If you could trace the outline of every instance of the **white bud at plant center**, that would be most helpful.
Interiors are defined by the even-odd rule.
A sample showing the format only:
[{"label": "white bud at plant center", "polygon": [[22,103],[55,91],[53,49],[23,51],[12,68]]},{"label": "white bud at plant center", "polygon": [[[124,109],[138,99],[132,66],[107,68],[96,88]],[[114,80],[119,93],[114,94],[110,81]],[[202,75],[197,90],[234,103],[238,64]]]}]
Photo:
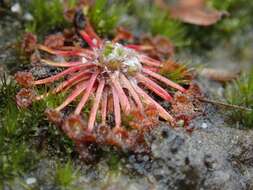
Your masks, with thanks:
[{"label": "white bud at plant center", "polygon": [[100,54],[100,58],[103,65],[111,67],[110,66],[110,64],[122,71],[122,72],[127,73],[137,72],[137,71],[141,70],[142,66],[139,60],[139,56],[137,52],[129,48],[127,48],[118,43],[112,44],[114,43],[109,42],[105,42],[105,43],[104,47],[99,50],[98,50]]}]

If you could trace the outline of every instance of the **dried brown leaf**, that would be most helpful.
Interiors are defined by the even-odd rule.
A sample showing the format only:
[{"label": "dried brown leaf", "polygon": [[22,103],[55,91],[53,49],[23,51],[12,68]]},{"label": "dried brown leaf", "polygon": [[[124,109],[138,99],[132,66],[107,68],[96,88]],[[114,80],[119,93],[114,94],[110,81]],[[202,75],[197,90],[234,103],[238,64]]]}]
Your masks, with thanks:
[{"label": "dried brown leaf", "polygon": [[202,76],[212,80],[217,81],[223,83],[231,81],[237,78],[239,73],[240,72],[236,72],[225,70],[219,69],[205,68],[201,70],[199,74]]},{"label": "dried brown leaf", "polygon": [[223,17],[228,15],[228,13],[220,11],[214,10],[216,9],[211,9],[206,6],[206,4],[205,0],[181,0],[177,1],[177,3],[169,5],[168,5],[163,1],[165,0],[156,0],[157,5],[162,8],[166,7],[167,11],[168,9],[172,17],[184,22],[197,25],[206,26],[213,25]]},{"label": "dried brown leaf", "polygon": [[151,57],[158,59],[167,58],[171,57],[174,53],[174,46],[171,41],[167,38],[163,36],[159,36],[152,37],[148,35],[143,35],[140,40],[140,42],[141,46],[145,47],[142,51]]}]

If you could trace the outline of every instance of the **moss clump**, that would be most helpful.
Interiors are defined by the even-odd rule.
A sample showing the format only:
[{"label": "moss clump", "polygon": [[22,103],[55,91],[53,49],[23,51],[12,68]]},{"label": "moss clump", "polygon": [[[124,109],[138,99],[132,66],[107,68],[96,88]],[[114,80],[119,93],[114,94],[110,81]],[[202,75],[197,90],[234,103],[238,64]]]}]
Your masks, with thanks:
[{"label": "moss clump", "polygon": [[145,22],[149,23],[149,25],[150,31],[152,35],[162,35],[167,37],[170,39],[171,39],[175,46],[180,46],[185,45],[186,42],[184,40],[184,30],[182,26],[179,22],[174,20],[169,17],[167,13],[155,7],[151,7],[149,10],[149,11],[146,18],[149,19]]},{"label": "moss clump", "polygon": [[191,76],[187,69],[187,65],[182,64],[178,64],[178,65],[179,66],[171,71],[161,70],[160,73],[162,75],[176,83],[183,85],[188,85],[190,82],[190,78]]},{"label": "moss clump", "polygon": [[[231,23],[231,26],[235,26],[232,28],[239,30],[247,25],[252,25],[251,18],[252,14],[253,15],[252,11],[251,11],[253,7],[253,3],[252,1],[242,0],[227,0],[223,1],[215,0],[209,0],[209,2],[208,3],[213,7],[219,10],[224,10],[229,12],[230,14],[230,18],[224,22],[227,22],[227,24]],[[234,24],[237,23],[237,25]]]},{"label": "moss clump", "polygon": [[209,0],[208,5],[213,8],[215,8],[221,11],[226,11],[230,14],[228,17],[224,18],[213,25],[208,27],[197,26],[186,24],[185,29],[187,35],[191,41],[191,47],[196,51],[202,52],[204,47],[204,49],[211,49],[218,46],[216,45],[229,42],[232,37],[237,33],[241,34],[250,28],[252,28],[252,23],[251,19],[253,15],[252,8],[253,10],[253,2],[245,0],[226,0],[222,1],[218,0]]},{"label": "moss clump", "polygon": [[[32,169],[43,155],[43,150],[46,154],[46,156],[54,155],[62,157],[70,154],[73,150],[73,145],[71,141],[58,130],[50,124],[48,122],[45,117],[44,113],[45,107],[57,104],[58,98],[54,97],[55,98],[49,97],[43,101],[34,103],[30,108],[21,110],[16,107],[15,96],[18,91],[18,86],[11,80],[9,83],[6,78],[2,78],[0,84],[0,160],[0,182],[11,180],[14,177],[19,176]],[[39,147],[42,142],[48,147]],[[54,152],[49,152],[51,146],[53,151]]]},{"label": "moss clump", "polygon": [[129,6],[129,2],[127,3],[117,1],[109,3],[108,1],[102,0],[96,0],[94,4],[90,9],[88,12],[88,16],[92,24],[96,31],[99,35],[109,35],[113,33],[123,15],[126,14],[127,10]]},{"label": "moss clump", "polygon": [[188,43],[185,39],[185,37],[184,26],[180,23],[169,16],[168,12],[160,9],[153,4],[144,1],[142,2],[134,2],[131,6],[131,11],[130,15],[134,16],[132,17],[138,19],[138,26],[136,26],[135,30],[140,30],[141,28],[141,31],[136,31],[138,32],[145,33],[149,33],[153,35],[160,35],[164,36],[168,38],[172,41],[175,46],[180,46],[184,45]]},{"label": "moss clump", "polygon": [[121,163],[120,156],[115,152],[111,152],[108,156],[108,158],[107,163],[110,168],[111,171],[114,172],[119,172],[119,170],[121,167]]},{"label": "moss clump", "polygon": [[37,156],[34,150],[30,149],[31,145],[27,141],[30,135],[34,133],[34,125],[30,121],[33,117],[28,116],[26,112],[22,112],[17,109],[15,103],[13,99],[17,90],[17,86],[13,82],[7,83],[5,77],[0,84],[0,145],[0,183],[8,180],[15,176],[20,175],[24,172],[33,167],[37,160]]},{"label": "moss clump", "polygon": [[33,21],[27,23],[26,28],[27,31],[37,33],[44,33],[52,29],[54,29],[60,27],[64,27],[68,24],[64,18],[63,13],[64,15],[63,5],[62,1],[58,0],[50,0],[52,1],[44,0],[32,0],[28,6],[28,9],[34,18]]},{"label": "moss clump", "polygon": [[73,163],[70,162],[72,161],[68,161],[68,162],[64,164],[60,163],[57,164],[56,169],[55,178],[55,182],[59,187],[67,189],[74,189],[74,180],[75,182],[78,178],[79,174],[79,170],[74,167]]},{"label": "moss clump", "polygon": [[253,71],[251,71],[251,72],[247,74],[243,74],[238,80],[234,81],[231,85],[227,86],[225,95],[228,103],[236,105],[243,106],[247,108],[249,108],[249,110],[235,110],[231,111],[230,115],[232,120],[238,122],[244,126],[247,127],[252,128],[253,126]]},{"label": "moss clump", "polygon": [[223,38],[227,40],[227,37],[231,37],[235,32],[240,32],[246,30],[244,29],[252,28],[252,18],[253,14],[252,11],[253,7],[253,3],[252,1],[242,0],[227,0],[223,1],[215,0],[211,0],[210,3],[214,7],[218,9],[219,10],[224,10],[228,12],[229,12],[230,16],[226,19],[222,20],[221,22],[217,24],[217,32],[221,33]]}]

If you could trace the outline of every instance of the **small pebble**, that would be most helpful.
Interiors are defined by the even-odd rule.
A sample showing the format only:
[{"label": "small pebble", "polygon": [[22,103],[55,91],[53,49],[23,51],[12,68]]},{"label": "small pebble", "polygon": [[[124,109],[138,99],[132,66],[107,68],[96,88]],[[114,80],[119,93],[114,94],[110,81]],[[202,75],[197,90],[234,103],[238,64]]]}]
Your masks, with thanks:
[{"label": "small pebble", "polygon": [[15,13],[21,13],[21,7],[19,3],[15,3],[11,8],[11,11]]},{"label": "small pebble", "polygon": [[206,123],[202,123],[201,128],[206,129],[208,126]]},{"label": "small pebble", "polygon": [[27,12],[28,13],[25,13],[23,17],[24,17],[24,20],[29,21],[35,20],[34,19],[34,18],[31,14]]},{"label": "small pebble", "polygon": [[28,178],[26,179],[26,183],[27,185],[31,185],[37,182],[37,179],[33,177]]}]

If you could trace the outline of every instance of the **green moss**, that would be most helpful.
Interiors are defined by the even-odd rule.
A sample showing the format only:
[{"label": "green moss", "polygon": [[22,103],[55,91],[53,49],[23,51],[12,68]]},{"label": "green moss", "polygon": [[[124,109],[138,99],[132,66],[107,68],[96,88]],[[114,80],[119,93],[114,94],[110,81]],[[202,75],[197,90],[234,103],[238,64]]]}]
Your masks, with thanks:
[{"label": "green moss", "polygon": [[133,17],[138,19],[139,26],[138,24],[137,28],[143,30],[140,32],[149,33],[153,35],[162,35],[169,38],[174,44],[176,46],[180,46],[185,45],[188,43],[185,39],[185,34],[183,25],[177,21],[173,20],[175,19],[170,18],[168,12],[165,11],[160,9],[152,4],[148,3],[149,2],[141,3],[135,2],[133,6],[131,7],[132,9],[132,13]]},{"label": "green moss", "polygon": [[3,146],[0,155],[0,181],[2,181],[11,178],[15,176],[21,175],[25,172],[32,169],[37,161],[38,157],[37,159],[35,152],[30,150],[28,145],[26,143],[14,142],[13,141],[8,143],[8,145]]},{"label": "green moss", "polygon": [[202,50],[211,49],[218,46],[216,45],[229,42],[232,38],[236,34],[242,35],[245,30],[252,28],[252,21],[253,11],[252,13],[253,6],[253,2],[245,0],[226,0],[222,1],[218,0],[209,0],[208,5],[213,8],[215,8],[221,11],[227,11],[230,15],[224,18],[213,25],[208,27],[197,26],[193,25],[185,24],[185,29],[187,36],[191,41],[191,47],[196,51],[204,52]]},{"label": "green moss", "polygon": [[63,158],[71,154],[74,150],[74,144],[64,133],[59,130],[59,128],[52,123],[48,122],[48,121],[44,113],[47,108],[54,108],[58,106],[62,103],[65,98],[67,94],[63,93],[59,93],[61,94],[54,95],[50,95],[41,101],[35,102],[33,104],[30,108],[26,110],[30,115],[32,117],[34,117],[30,120],[34,120],[34,124],[36,127],[36,129],[41,128],[39,129],[44,129],[46,133],[46,139],[44,139],[48,147],[45,147],[45,149],[54,150],[51,152],[47,152],[47,150],[45,150],[47,155],[57,156]]},{"label": "green moss", "polygon": [[[30,108],[21,110],[17,108],[15,101],[15,96],[18,91],[17,85],[11,80],[8,83],[5,77],[0,84],[0,156],[0,181],[8,180],[16,176],[21,176],[24,172],[29,171],[33,168],[40,157],[43,156],[43,150],[46,152],[46,156],[55,155],[63,158],[69,155],[73,150],[73,142],[69,139],[53,125],[48,122],[44,114],[44,110],[49,106],[53,106],[57,104],[59,100],[56,96],[52,97],[50,96],[44,100],[39,102],[35,102]],[[42,147],[43,149],[37,152],[37,148],[36,139],[40,141],[45,141],[46,147]],[[40,134],[42,129],[46,133],[46,137]],[[54,152],[49,152],[46,150],[51,148]]]},{"label": "green moss", "polygon": [[21,174],[34,166],[38,158],[34,151],[30,149],[31,145],[29,144],[27,140],[32,133],[34,129],[32,125],[28,125],[28,117],[26,112],[22,112],[17,109],[13,98],[15,95],[17,88],[13,82],[7,83],[5,79],[2,79],[2,83],[0,87],[0,123],[0,177],[0,182]]},{"label": "green moss", "polygon": [[60,187],[66,188],[69,189],[73,189],[74,181],[77,180],[80,175],[78,169],[76,169],[71,161],[68,161],[68,162],[64,164],[58,163],[57,168],[56,166],[55,180],[56,184]]},{"label": "green moss", "polygon": [[120,159],[120,155],[119,157],[118,153],[114,152],[111,152],[108,156],[108,158],[107,163],[110,168],[111,171],[113,172],[117,172],[119,169],[121,165]]},{"label": "green moss", "polygon": [[157,7],[152,7],[149,12],[147,16],[148,21],[147,22],[149,23],[150,31],[153,35],[162,35],[167,37],[173,41],[174,45],[179,46],[185,45],[185,43],[187,42],[183,41],[184,37],[184,30],[182,26],[179,22],[172,19],[168,16],[168,13],[164,12],[159,9],[155,8]]},{"label": "green moss", "polygon": [[[49,1],[45,0],[32,0],[28,6],[28,8],[34,19],[34,20],[28,23],[27,22],[26,29],[27,31],[37,33],[42,33],[46,32],[51,29],[54,29],[58,27],[64,27],[68,24],[64,18],[63,14],[64,12],[63,7],[63,3],[59,0],[53,0]],[[71,0],[69,4],[73,4],[72,0]]]},{"label": "green moss", "polygon": [[243,110],[236,109],[231,111],[230,115],[232,120],[240,123],[245,127],[253,128],[253,71],[251,71],[251,72],[247,74],[243,74],[239,79],[233,82],[234,83],[230,85],[226,88],[226,92],[225,94],[228,103],[235,105],[243,106],[247,108],[251,109],[251,111]]},{"label": "green moss", "polygon": [[186,78],[184,74],[183,73],[185,72],[186,68],[187,67],[184,66],[180,67],[176,69],[172,72],[162,72],[161,74],[167,78],[173,81],[174,82],[179,83],[177,84],[185,85],[189,84],[190,80]]},{"label": "green moss", "polygon": [[114,2],[109,4],[108,1],[102,0],[96,0],[94,5],[91,8],[88,13],[88,16],[93,26],[98,34],[103,35],[111,35],[114,31],[123,15],[126,14],[127,9],[129,3],[124,3],[117,1]]},{"label": "green moss", "polygon": [[213,0],[211,2],[213,6],[214,7],[220,10],[224,10],[228,12],[229,12],[230,16],[226,19],[225,19],[217,25],[219,32],[223,32],[224,36],[222,37],[226,38],[227,37],[225,36],[230,34],[230,36],[234,33],[239,31],[244,30],[247,28],[251,28],[252,26],[252,18],[253,14],[252,11],[253,7],[253,3],[252,1],[242,0],[227,0],[223,1]]}]

